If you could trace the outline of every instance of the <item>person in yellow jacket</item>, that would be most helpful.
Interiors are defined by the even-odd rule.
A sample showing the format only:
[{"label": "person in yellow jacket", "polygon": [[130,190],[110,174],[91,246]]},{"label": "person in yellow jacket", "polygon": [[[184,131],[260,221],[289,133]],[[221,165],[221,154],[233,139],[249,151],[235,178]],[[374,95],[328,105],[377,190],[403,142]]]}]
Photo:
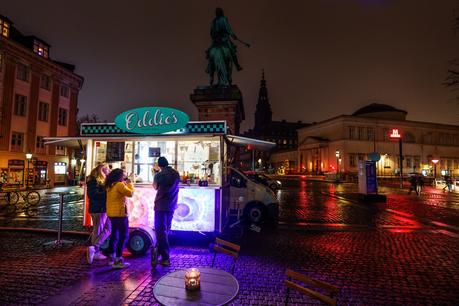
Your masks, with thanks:
[{"label": "person in yellow jacket", "polygon": [[129,236],[129,224],[127,210],[127,197],[132,197],[134,190],[133,184],[131,182],[127,177],[125,172],[121,169],[114,169],[109,174],[106,179],[105,185],[107,190],[106,213],[110,220],[112,228],[109,243],[109,249],[112,267],[120,269],[129,267],[129,263],[125,262],[122,257],[122,253]]}]

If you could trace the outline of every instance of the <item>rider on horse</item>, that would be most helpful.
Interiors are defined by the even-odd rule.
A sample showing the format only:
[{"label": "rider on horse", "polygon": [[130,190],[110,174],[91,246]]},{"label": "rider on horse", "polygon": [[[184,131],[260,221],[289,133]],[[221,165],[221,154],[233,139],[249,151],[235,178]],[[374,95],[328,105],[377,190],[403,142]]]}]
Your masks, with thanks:
[{"label": "rider on horse", "polygon": [[[238,71],[243,70],[238,61],[237,55],[236,46],[230,38],[237,39],[237,36],[233,32],[227,19],[224,15],[223,9],[217,8],[215,12],[217,16],[212,20],[210,35],[211,33],[212,42],[211,46],[206,50],[206,56],[210,61],[210,56],[209,56],[211,49],[216,48],[225,48],[230,51],[232,61],[235,65]],[[207,70],[208,74],[211,71],[208,66]]]}]

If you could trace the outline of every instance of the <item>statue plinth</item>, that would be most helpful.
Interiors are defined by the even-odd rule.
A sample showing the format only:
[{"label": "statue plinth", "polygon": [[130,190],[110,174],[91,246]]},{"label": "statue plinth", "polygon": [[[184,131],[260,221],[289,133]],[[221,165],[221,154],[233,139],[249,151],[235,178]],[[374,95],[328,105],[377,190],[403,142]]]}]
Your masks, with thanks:
[{"label": "statue plinth", "polygon": [[240,128],[240,124],[245,117],[242,94],[238,87],[234,85],[231,86],[224,87],[202,86],[198,86],[190,96],[191,101],[192,101],[198,109],[199,122],[200,121],[226,120],[229,128],[229,133],[239,135]]}]

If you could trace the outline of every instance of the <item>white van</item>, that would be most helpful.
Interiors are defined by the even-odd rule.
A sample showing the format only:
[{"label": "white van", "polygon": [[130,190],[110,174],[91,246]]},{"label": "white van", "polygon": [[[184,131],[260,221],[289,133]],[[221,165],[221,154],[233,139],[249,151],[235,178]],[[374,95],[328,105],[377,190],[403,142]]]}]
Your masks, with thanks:
[{"label": "white van", "polygon": [[229,208],[230,215],[237,215],[252,223],[268,222],[269,223],[277,223],[279,212],[279,203],[275,194],[269,187],[260,183],[257,183],[249,179],[243,172],[232,167],[228,167],[229,172],[230,194],[230,199]]}]

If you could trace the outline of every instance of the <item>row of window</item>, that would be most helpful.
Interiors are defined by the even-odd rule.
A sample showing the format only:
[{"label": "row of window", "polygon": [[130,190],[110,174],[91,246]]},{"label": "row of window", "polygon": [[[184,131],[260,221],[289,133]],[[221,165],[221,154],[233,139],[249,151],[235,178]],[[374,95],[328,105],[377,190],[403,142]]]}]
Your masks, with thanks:
[{"label": "row of window", "polygon": [[[373,141],[377,138],[374,127],[364,127],[348,126],[348,139],[354,140],[358,140]],[[459,134],[439,133],[438,144],[443,145],[459,145]],[[418,139],[419,143],[429,144],[433,144],[433,136],[432,132],[426,132],[422,137],[422,139]],[[416,138],[412,133],[404,131],[402,135],[403,142],[408,143],[416,143]],[[387,128],[382,128],[382,137],[379,137],[379,140],[384,141],[391,141],[390,134],[391,129]]]},{"label": "row of window", "polygon": [[[13,110],[13,114],[17,116],[27,116],[27,97],[19,94],[15,94],[15,100]],[[41,121],[48,122],[49,118],[50,105],[48,103],[40,101],[38,107],[38,120]],[[68,116],[67,113],[67,109],[63,108],[58,108],[58,124],[62,126],[67,126],[67,120]]]},{"label": "row of window", "polygon": [[[11,151],[22,152],[23,152],[24,148],[25,138],[24,133],[16,132],[12,132],[11,145]],[[36,153],[46,154],[45,143],[44,136],[37,136],[35,145],[36,147]],[[65,147],[60,146],[56,146],[56,154],[59,155],[65,155]]]},{"label": "row of window", "polygon": [[[21,63],[18,63],[16,69],[16,78],[21,81],[28,82],[30,73],[29,72],[29,68],[25,65]],[[42,74],[40,78],[40,88],[50,91],[51,89],[51,77],[47,75],[43,74]],[[70,89],[68,86],[64,85],[60,85],[60,96],[67,98],[69,98],[70,94]]]}]

